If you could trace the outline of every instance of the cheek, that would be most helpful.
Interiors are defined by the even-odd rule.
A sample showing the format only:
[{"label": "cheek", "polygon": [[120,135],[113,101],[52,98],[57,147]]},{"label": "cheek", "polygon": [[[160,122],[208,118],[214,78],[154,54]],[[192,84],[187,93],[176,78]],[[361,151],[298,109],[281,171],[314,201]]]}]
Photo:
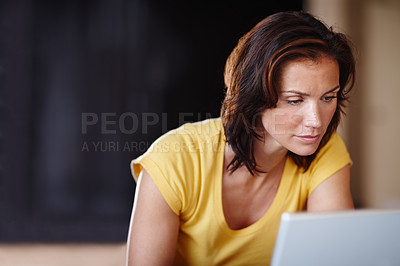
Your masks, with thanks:
[{"label": "cheek", "polygon": [[324,111],[325,115],[325,119],[323,120],[325,120],[327,124],[329,124],[335,113],[337,108],[337,104],[335,104],[333,105],[328,108],[327,109],[325,113]]},{"label": "cheek", "polygon": [[289,120],[291,121],[291,124],[296,125],[301,124],[303,121],[303,115],[302,117],[301,112],[293,112],[290,116]]},{"label": "cheek", "polygon": [[270,111],[264,113],[262,117],[262,123],[265,130],[271,134],[283,134],[288,132],[288,129],[294,128],[298,126],[301,122],[302,120],[302,116],[295,114],[295,112],[288,112],[280,110],[268,110]]}]

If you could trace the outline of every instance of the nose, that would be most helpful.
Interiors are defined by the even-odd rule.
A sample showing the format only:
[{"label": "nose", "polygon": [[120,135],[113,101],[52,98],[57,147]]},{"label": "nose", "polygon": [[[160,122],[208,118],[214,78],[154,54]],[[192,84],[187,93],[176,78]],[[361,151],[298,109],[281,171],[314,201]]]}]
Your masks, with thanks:
[{"label": "nose", "polygon": [[305,113],[306,113],[304,118],[305,126],[311,128],[317,128],[321,127],[321,111],[317,103],[310,103],[310,105],[308,109]]}]

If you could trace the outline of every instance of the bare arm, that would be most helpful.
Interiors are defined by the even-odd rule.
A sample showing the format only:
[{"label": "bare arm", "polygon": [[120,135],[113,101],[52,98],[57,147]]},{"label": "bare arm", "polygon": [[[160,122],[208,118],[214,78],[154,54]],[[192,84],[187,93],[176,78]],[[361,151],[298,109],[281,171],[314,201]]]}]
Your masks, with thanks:
[{"label": "bare arm", "polygon": [[307,206],[307,210],[311,212],[332,211],[351,209],[355,208],[354,207],[353,202],[350,190],[350,165],[347,165],[335,173],[319,185],[311,194],[308,200]]},{"label": "bare arm", "polygon": [[174,213],[165,200],[150,176],[144,168],[139,177],[136,189],[135,198],[132,214],[127,246],[127,266],[156,265],[172,265],[176,250],[177,239],[179,227],[179,216]]}]

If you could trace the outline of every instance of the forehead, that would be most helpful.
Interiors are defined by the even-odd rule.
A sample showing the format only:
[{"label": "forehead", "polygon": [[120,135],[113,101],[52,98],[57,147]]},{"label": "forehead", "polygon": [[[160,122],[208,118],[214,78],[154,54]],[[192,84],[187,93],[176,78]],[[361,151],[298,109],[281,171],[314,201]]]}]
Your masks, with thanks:
[{"label": "forehead", "polygon": [[280,78],[280,88],[281,92],[290,89],[302,90],[308,91],[318,89],[328,89],[339,85],[339,67],[337,61],[329,57],[324,56],[314,59],[303,58],[287,62],[282,68]]},{"label": "forehead", "polygon": [[322,66],[330,65],[338,68],[338,64],[336,60],[334,58],[324,55],[323,55],[316,58],[309,58],[303,57],[290,60],[284,63],[281,70],[282,74],[283,74],[289,70],[295,68],[307,68],[311,69],[314,68],[319,68]]}]

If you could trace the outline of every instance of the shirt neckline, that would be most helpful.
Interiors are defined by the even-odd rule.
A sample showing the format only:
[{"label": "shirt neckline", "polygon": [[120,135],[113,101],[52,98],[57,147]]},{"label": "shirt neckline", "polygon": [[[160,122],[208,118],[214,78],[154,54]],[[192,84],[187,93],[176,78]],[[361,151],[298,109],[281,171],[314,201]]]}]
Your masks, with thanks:
[{"label": "shirt neckline", "polygon": [[[290,162],[289,157],[286,158],[284,168],[277,192],[270,206],[261,218],[252,224],[244,228],[235,230],[230,228],[226,221],[225,216],[223,211],[222,200],[222,180],[224,160],[224,156],[225,152],[220,153],[219,164],[220,162],[214,184],[214,198],[215,206],[214,208],[217,221],[221,229],[226,233],[230,235],[238,236],[242,236],[252,234],[258,231],[259,229],[267,224],[269,220],[278,215],[279,209],[278,203],[284,200],[282,197],[285,195],[287,190],[286,181],[288,174],[287,174]],[[226,144],[225,138],[222,138],[221,144],[224,148]]]}]

